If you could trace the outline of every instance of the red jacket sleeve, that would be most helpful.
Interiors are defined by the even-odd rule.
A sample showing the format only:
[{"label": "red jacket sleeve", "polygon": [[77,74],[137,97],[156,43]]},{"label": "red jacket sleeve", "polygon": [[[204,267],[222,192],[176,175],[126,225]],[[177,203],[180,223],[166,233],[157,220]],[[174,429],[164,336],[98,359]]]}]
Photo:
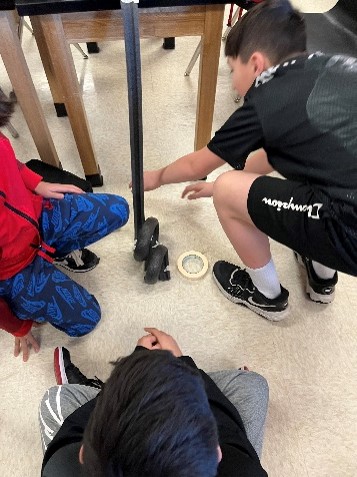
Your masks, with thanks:
[{"label": "red jacket sleeve", "polygon": [[26,335],[31,329],[33,321],[29,320],[21,320],[16,317],[12,312],[7,303],[0,297],[0,328],[12,334],[16,337],[21,337]]},{"label": "red jacket sleeve", "polygon": [[24,164],[17,160],[19,170],[25,185],[29,190],[34,191],[37,186],[41,181],[44,178],[31,170]]}]

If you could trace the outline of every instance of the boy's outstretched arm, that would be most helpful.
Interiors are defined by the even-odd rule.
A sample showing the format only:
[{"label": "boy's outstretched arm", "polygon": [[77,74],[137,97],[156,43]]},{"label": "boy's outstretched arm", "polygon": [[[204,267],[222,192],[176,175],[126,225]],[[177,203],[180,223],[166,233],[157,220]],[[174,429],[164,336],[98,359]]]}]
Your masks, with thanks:
[{"label": "boy's outstretched arm", "polygon": [[165,167],[154,171],[148,171],[144,172],[144,190],[147,191],[156,189],[162,185],[181,182],[198,180],[206,176],[214,170],[226,163],[224,161],[206,147],[204,148],[181,157],[172,163]]},{"label": "boy's outstretched arm", "polygon": [[[245,172],[252,172],[258,174],[264,175],[269,174],[275,170],[273,168],[268,161],[267,155],[264,149],[260,149],[250,154],[247,160],[244,169]],[[182,194],[182,198],[188,197],[186,199],[192,200],[204,197],[211,197],[213,194],[213,190],[214,182],[204,182],[200,181],[189,185],[187,185]]]}]

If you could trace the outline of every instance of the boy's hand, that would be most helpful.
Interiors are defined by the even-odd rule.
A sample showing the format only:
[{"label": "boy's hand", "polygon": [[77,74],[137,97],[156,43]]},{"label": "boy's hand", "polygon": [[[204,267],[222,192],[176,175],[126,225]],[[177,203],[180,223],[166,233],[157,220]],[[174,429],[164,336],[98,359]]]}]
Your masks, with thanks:
[{"label": "boy's hand", "polygon": [[157,347],[153,349],[169,350],[174,356],[179,357],[183,355],[177,343],[172,336],[169,335],[164,332],[159,330],[155,328],[144,328],[146,332],[150,333],[155,339]]},{"label": "boy's hand", "polygon": [[34,337],[31,331],[29,331],[25,336],[21,337],[15,337],[14,357],[18,357],[22,350],[23,356],[23,362],[27,362],[29,358],[30,348],[32,347],[36,353],[38,353],[40,349],[40,345]]},{"label": "boy's hand", "polygon": [[146,348],[149,350],[157,349],[161,349],[161,348],[157,341],[156,337],[150,334],[148,335],[146,335],[139,339],[137,343],[137,346],[141,346]]},{"label": "boy's hand", "polygon": [[197,182],[186,187],[182,193],[181,197],[183,198],[187,195],[187,199],[191,200],[200,198],[205,197],[212,197],[213,193],[213,188],[214,182]]},{"label": "boy's hand", "polygon": [[35,189],[35,192],[45,198],[49,198],[62,199],[64,198],[64,193],[81,194],[85,193],[84,191],[75,185],[67,184],[49,183],[42,180]]}]

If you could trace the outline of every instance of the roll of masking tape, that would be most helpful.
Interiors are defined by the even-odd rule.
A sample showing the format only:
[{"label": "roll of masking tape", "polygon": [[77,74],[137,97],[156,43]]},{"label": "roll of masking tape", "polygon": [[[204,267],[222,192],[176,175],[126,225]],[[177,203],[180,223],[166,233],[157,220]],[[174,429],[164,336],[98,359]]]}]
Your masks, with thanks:
[{"label": "roll of masking tape", "polygon": [[190,251],[182,254],[179,258],[177,262],[178,269],[183,276],[190,279],[198,279],[204,276],[208,270],[208,260],[204,255],[199,252],[195,251]]}]

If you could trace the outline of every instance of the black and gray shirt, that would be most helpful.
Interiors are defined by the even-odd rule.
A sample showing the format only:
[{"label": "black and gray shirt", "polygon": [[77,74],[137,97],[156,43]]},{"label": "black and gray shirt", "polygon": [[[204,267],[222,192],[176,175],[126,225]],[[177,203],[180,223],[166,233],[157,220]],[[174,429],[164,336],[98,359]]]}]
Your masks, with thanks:
[{"label": "black and gray shirt", "polygon": [[331,198],[357,207],[357,59],[340,55],[328,56],[321,53],[316,53],[308,56],[301,56],[270,68],[261,74],[249,90],[242,107],[234,112],[209,143],[208,148],[236,169],[243,169],[249,153],[260,148],[265,148],[270,163],[283,177],[311,185],[321,190]]}]

